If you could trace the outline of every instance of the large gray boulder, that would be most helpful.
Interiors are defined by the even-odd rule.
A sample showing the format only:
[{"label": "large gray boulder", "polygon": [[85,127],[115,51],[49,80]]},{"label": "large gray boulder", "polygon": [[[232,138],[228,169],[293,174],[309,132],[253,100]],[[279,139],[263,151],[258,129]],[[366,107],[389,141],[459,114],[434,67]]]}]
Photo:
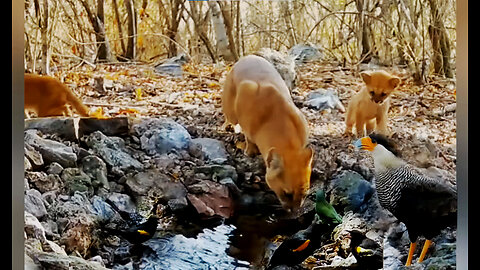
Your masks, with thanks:
[{"label": "large gray boulder", "polygon": [[37,130],[33,129],[29,129],[24,132],[24,141],[26,145],[26,149],[32,147],[41,154],[44,164],[48,165],[53,162],[57,162],[64,167],[71,167],[76,166],[77,156],[71,147],[59,142],[48,139],[42,138],[39,134]]},{"label": "large gray boulder", "polygon": [[131,131],[135,136],[139,137],[142,149],[149,155],[164,154],[176,150],[188,149],[191,142],[191,137],[187,130],[181,125],[170,119],[156,119],[152,118],[150,119],[146,119],[132,125]]}]

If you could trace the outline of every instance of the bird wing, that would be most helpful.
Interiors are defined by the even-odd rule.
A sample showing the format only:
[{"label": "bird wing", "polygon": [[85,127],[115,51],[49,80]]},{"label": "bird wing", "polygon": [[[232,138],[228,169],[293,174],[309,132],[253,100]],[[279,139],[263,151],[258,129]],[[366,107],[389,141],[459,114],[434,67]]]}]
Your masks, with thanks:
[{"label": "bird wing", "polygon": [[457,194],[455,190],[449,186],[435,179],[426,177],[413,170],[408,170],[410,175],[404,178],[409,180],[404,182],[401,191],[401,195],[393,214],[401,221],[404,222],[408,229],[413,234],[420,233],[424,233],[429,230],[435,231],[450,225],[456,220],[457,198]]},{"label": "bird wing", "polygon": [[316,206],[316,210],[317,214],[321,217],[322,216],[326,217],[332,220],[337,222],[341,222],[342,218],[341,217],[336,211],[332,205],[325,203],[317,203]]}]

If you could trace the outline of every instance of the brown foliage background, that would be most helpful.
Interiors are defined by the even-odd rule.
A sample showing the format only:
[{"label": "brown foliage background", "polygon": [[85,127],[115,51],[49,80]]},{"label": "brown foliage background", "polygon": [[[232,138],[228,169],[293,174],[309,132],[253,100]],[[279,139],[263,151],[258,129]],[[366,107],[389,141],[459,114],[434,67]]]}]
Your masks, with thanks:
[{"label": "brown foliage background", "polygon": [[[417,81],[424,82],[429,75],[436,74],[454,77],[456,53],[456,1],[422,0],[352,0],[348,1],[326,0],[274,1],[197,1],[175,0],[25,0],[25,69],[45,73],[55,67],[74,66],[85,63],[92,65],[98,62],[114,63],[120,61],[151,63],[184,52],[196,62],[225,60],[231,61],[265,47],[285,52],[296,44],[307,43],[317,46],[323,53],[322,60],[343,65],[373,62],[385,65],[405,66],[411,69]],[[215,33],[213,15],[218,8],[221,12],[221,19],[228,38],[229,57],[218,49],[219,40]]]}]

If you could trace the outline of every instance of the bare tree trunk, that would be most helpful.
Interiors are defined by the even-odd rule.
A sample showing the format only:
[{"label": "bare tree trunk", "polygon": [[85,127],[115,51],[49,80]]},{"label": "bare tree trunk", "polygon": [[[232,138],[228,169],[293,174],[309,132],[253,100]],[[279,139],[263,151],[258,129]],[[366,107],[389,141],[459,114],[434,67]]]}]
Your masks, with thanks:
[{"label": "bare tree trunk", "polygon": [[234,59],[226,59],[224,60],[231,61],[237,61],[239,58],[238,53],[233,34],[233,21],[231,9],[232,5],[227,2],[223,2],[217,1],[218,4],[222,13],[223,20],[228,40],[228,47],[230,51],[233,58]]},{"label": "bare tree trunk", "polygon": [[97,48],[98,52],[96,57],[98,61],[104,61],[106,60],[111,61],[115,58],[112,56],[108,42],[106,39],[105,31],[103,21],[103,0],[97,0],[97,14],[94,14],[90,9],[87,2],[83,0],[81,2],[87,14],[87,16],[94,30],[97,44]]},{"label": "bare tree trunk", "polygon": [[202,4],[202,2],[198,1],[189,1],[190,10],[186,9],[185,9],[193,21],[196,34],[197,34],[199,39],[203,42],[214,64],[215,63],[217,62],[217,58],[215,52],[214,54],[214,49],[209,40],[203,25],[207,24],[206,23],[206,19],[207,19],[210,12],[208,10],[206,15],[202,20],[201,16],[201,12],[198,11],[197,6]]},{"label": "bare tree trunk", "polygon": [[208,5],[211,11],[211,15],[212,23],[216,39],[216,46],[217,54],[225,60],[228,61],[233,61],[234,59],[232,52],[229,49],[229,42],[227,37],[227,33],[224,21],[219,5],[216,4],[216,1],[208,1]]},{"label": "bare tree trunk", "polygon": [[123,33],[122,24],[120,18],[119,10],[118,9],[117,0],[112,0],[113,4],[113,8],[115,13],[115,18],[118,30],[120,46],[121,46],[122,52],[119,54],[121,55],[125,54],[126,51],[125,44],[123,37]]},{"label": "bare tree trunk", "polygon": [[135,51],[136,37],[136,20],[134,8],[132,0],[126,0],[124,1],[127,14],[127,45],[126,52],[124,56],[124,57],[128,59],[134,59],[136,55]]},{"label": "bare tree trunk", "polygon": [[293,24],[291,18],[290,8],[289,3],[288,1],[281,1],[280,4],[281,12],[284,22],[288,39],[288,48],[290,48],[297,43]]},{"label": "bare tree trunk", "polygon": [[99,21],[97,22],[99,30],[97,33],[97,42],[99,42],[99,44],[97,56],[97,60],[102,61],[108,60],[107,59],[107,45],[105,41],[104,20],[104,1],[102,0],[97,0],[97,18],[95,18]]},{"label": "bare tree trunk", "polygon": [[[50,74],[49,65],[48,43],[47,28],[48,30],[48,19],[49,11],[48,0],[43,0],[43,16],[41,16],[42,20],[39,20],[41,37],[42,43],[41,52],[42,58],[41,73],[44,74]],[[37,2],[36,6],[36,8],[38,4]]]},{"label": "bare tree trunk", "polygon": [[176,38],[179,24],[181,19],[184,8],[184,0],[172,0],[171,5],[172,5],[171,10],[170,23],[169,21],[167,36],[169,37],[168,50],[168,57],[172,57],[178,55]]},{"label": "bare tree trunk", "polygon": [[360,40],[361,46],[361,53],[360,58],[362,63],[367,63],[371,60],[372,54],[371,56],[370,37],[370,32],[368,28],[369,27],[367,22],[366,21],[366,16],[364,15],[365,11],[367,8],[368,2],[365,2],[365,0],[355,0],[357,10],[359,13],[358,19],[359,23],[358,30],[360,31],[358,34],[358,39]]},{"label": "bare tree trunk", "polygon": [[240,31],[241,33],[240,27],[241,29],[240,23],[241,25],[240,18],[240,1],[237,1],[236,4],[236,41],[236,45],[238,57],[240,57],[241,52],[240,47],[241,49]]},{"label": "bare tree trunk", "polygon": [[448,38],[445,27],[443,23],[443,13],[444,13],[438,5],[438,1],[434,0],[429,0],[431,12],[432,25],[429,26],[428,30],[431,42],[432,43],[433,55],[432,59],[433,59],[434,72],[438,74],[442,74],[449,78],[453,78],[453,73],[452,68],[450,64],[450,57],[451,51],[449,38]]}]

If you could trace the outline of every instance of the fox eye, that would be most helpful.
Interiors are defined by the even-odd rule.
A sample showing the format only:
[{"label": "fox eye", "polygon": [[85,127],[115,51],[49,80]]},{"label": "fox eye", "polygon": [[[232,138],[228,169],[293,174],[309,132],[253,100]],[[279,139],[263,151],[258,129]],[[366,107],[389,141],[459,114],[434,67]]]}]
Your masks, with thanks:
[{"label": "fox eye", "polygon": [[372,96],[376,93],[374,91],[370,91],[370,93]]},{"label": "fox eye", "polygon": [[382,96],[386,96],[386,93],[382,92],[381,95]]}]

